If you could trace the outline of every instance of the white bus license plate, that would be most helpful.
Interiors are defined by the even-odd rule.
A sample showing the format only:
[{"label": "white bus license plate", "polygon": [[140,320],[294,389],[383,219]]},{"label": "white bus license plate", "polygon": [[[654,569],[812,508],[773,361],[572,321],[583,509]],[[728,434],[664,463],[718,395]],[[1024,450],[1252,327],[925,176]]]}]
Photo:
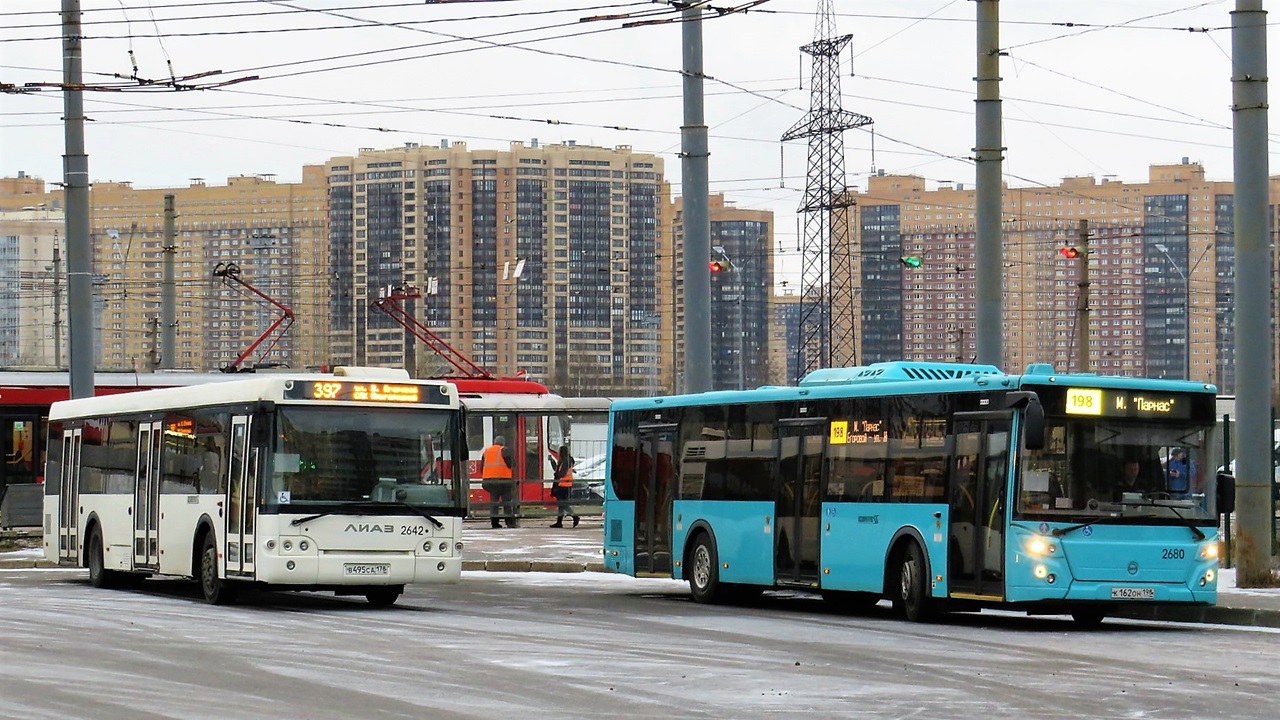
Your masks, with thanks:
[{"label": "white bus license plate", "polygon": [[1154,588],[1144,587],[1113,587],[1111,590],[1111,598],[1125,600],[1149,600],[1154,599]]},{"label": "white bus license plate", "polygon": [[344,566],[344,575],[351,576],[384,576],[389,575],[389,564],[368,564],[346,563]]}]

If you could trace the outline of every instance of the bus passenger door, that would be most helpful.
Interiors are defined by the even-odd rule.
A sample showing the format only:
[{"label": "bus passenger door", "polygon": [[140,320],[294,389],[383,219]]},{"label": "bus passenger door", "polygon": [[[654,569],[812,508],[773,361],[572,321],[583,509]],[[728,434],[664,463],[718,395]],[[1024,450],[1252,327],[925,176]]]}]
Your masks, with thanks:
[{"label": "bus passenger door", "polygon": [[776,580],[779,584],[797,584],[816,587],[819,582],[821,489],[826,439],[826,421],[806,419],[798,421],[781,421],[779,425],[780,467],[775,495],[774,564]]},{"label": "bus passenger door", "polygon": [[58,479],[46,478],[46,482],[55,481],[59,483],[59,558],[79,562],[79,548],[78,544],[80,455],[82,442],[82,428],[64,429],[63,436],[61,475]]},{"label": "bus passenger door", "polygon": [[231,441],[229,451],[229,477],[226,502],[227,511],[225,543],[226,575],[251,575],[254,571],[254,527],[257,492],[257,473],[255,459],[256,453],[251,450],[251,416],[239,415],[232,418]]},{"label": "bus passenger door", "polygon": [[163,434],[161,421],[140,423],[138,433],[138,448],[136,464],[134,506],[134,553],[133,562],[135,567],[158,568],[159,545],[158,541],[159,491]]},{"label": "bus passenger door", "polygon": [[1004,599],[1004,547],[1006,494],[1009,472],[1011,429],[1011,416],[1006,413],[962,413],[956,415],[953,427],[955,446],[950,478],[948,562],[949,585],[952,596],[997,600]]},{"label": "bus passenger door", "polygon": [[672,519],[674,494],[676,485],[674,455],[677,434],[675,425],[639,427],[640,448],[635,491],[635,569],[637,574],[651,574],[670,575],[672,571]]}]

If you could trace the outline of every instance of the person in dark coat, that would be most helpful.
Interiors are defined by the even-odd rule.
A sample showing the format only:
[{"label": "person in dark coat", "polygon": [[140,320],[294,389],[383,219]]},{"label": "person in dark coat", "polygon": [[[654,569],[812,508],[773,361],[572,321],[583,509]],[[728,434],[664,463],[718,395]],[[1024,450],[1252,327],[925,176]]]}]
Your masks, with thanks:
[{"label": "person in dark coat", "polygon": [[574,482],[573,477],[574,460],[570,453],[568,445],[561,445],[554,463],[552,494],[557,501],[557,521],[549,527],[562,528],[565,515],[572,516],[572,527],[578,527],[580,520],[580,516],[574,513],[569,501]]}]

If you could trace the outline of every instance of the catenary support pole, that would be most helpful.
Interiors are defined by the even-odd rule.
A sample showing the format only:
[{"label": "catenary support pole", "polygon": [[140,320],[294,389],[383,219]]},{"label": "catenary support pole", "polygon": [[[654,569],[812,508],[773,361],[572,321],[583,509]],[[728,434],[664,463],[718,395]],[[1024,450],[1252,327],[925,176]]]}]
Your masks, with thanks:
[{"label": "catenary support pole", "polygon": [[977,0],[977,64],[976,145],[974,149],[976,165],[976,260],[975,269],[977,362],[1003,367],[1002,288],[1003,284],[1002,191],[1002,166],[1003,156],[999,64],[999,0]]},{"label": "catenary support pole", "polygon": [[164,235],[161,308],[160,349],[160,360],[159,367],[163,369],[176,369],[176,291],[175,276],[176,230],[175,196],[167,193],[164,197]]},{"label": "catenary support pole", "polygon": [[689,6],[682,11],[682,35],[684,122],[682,129],[682,192],[684,248],[685,390],[693,394],[712,390],[711,356],[710,287],[708,264],[710,255],[709,186],[709,157],[708,132],[704,119],[704,77],[701,8]]},{"label": "catenary support pole", "polygon": [[1232,17],[1232,55],[1235,264],[1236,293],[1235,334],[1238,430],[1236,540],[1237,584],[1247,587],[1269,584],[1272,579],[1270,538],[1272,469],[1271,454],[1273,443],[1270,421],[1273,397],[1271,343],[1254,340],[1271,336],[1272,328],[1269,293],[1271,252],[1268,242],[1268,155],[1266,17],[1262,0],[1237,0]]},{"label": "catenary support pole", "polygon": [[79,0],[62,0],[64,127],[64,181],[68,274],[68,314],[70,397],[75,398],[91,397],[94,393],[95,340],[92,313],[92,245],[89,233],[89,201],[88,160],[85,152],[81,41],[81,12]]}]

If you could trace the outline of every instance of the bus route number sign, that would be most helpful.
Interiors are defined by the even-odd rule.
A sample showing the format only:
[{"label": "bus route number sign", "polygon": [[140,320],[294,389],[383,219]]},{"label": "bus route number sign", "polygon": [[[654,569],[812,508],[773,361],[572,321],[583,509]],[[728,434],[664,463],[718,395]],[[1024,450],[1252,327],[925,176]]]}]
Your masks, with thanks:
[{"label": "bus route number sign", "polygon": [[1101,416],[1103,412],[1103,395],[1102,390],[1098,389],[1068,388],[1066,398],[1066,406],[1065,410],[1067,414],[1078,415]]},{"label": "bus route number sign", "polygon": [[[325,380],[323,381],[297,381],[285,390],[285,398],[292,399],[362,402],[370,402],[396,404],[434,402],[424,397],[422,391],[423,387],[415,384]],[[447,398],[441,395],[439,403],[447,402]]]}]

